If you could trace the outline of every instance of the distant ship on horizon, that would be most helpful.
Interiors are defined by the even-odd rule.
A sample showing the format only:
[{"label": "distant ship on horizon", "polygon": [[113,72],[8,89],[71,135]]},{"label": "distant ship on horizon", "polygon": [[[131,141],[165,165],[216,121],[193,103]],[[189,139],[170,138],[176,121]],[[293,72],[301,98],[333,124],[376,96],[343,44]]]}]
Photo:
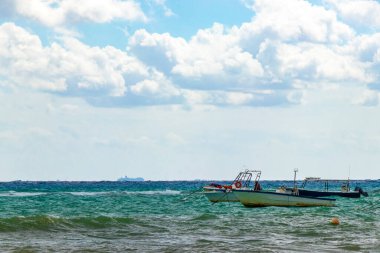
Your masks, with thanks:
[{"label": "distant ship on horizon", "polygon": [[125,176],[120,178],[116,181],[128,181],[139,182],[143,182],[144,180],[144,178],[140,177],[134,178],[130,178],[127,176]]}]

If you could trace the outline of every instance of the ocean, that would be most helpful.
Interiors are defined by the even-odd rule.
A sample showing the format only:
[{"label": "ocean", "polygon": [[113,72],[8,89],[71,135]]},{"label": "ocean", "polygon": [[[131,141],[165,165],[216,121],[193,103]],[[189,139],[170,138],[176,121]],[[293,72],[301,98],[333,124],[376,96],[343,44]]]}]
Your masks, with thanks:
[{"label": "ocean", "polygon": [[[0,183],[0,252],[187,252],[351,252],[380,252],[380,180],[351,181],[352,186],[358,185],[368,192],[370,196],[353,199],[337,197],[336,207],[311,207],[307,208],[283,207],[247,208],[239,203],[211,203],[198,191],[209,182],[200,181],[148,182],[27,182],[20,181]],[[262,181],[263,189],[273,189],[282,185],[292,185],[289,181]],[[333,217],[338,217],[341,225],[332,225],[330,222]]]}]

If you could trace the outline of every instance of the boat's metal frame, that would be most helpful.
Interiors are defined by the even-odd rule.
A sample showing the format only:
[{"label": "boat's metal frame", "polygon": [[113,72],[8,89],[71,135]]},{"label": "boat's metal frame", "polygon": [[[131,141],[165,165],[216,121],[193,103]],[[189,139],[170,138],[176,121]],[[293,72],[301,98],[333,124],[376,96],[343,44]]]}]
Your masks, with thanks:
[{"label": "boat's metal frame", "polygon": [[[251,187],[257,188],[261,188],[258,182],[260,178],[261,174],[261,170],[250,170],[246,169],[248,170],[241,171],[233,181],[230,185],[222,185],[214,183],[207,186],[203,187],[203,192],[206,197],[213,203],[222,202],[240,202],[233,193],[233,189],[248,189]],[[252,183],[252,179],[254,179],[253,181]]]},{"label": "boat's metal frame", "polygon": [[261,172],[260,170],[246,170],[244,171],[239,173],[232,183],[231,186],[235,185],[239,182],[242,184],[241,188],[248,188],[251,186],[252,178],[255,177],[253,182],[256,183],[260,180]]}]

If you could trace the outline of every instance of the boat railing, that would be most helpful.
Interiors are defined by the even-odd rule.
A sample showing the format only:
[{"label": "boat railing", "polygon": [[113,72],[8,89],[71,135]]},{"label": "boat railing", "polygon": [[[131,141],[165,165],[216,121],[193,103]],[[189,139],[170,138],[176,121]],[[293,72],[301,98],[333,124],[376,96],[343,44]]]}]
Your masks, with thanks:
[{"label": "boat railing", "polygon": [[350,190],[350,180],[348,179],[322,179],[318,177],[306,177],[303,181],[301,187],[301,188],[305,188],[308,183],[312,183],[315,182],[319,183],[323,183],[324,187],[324,191],[329,191],[330,187],[331,189],[331,184],[336,184],[341,183],[340,188],[341,191],[344,192],[349,192]]},{"label": "boat railing", "polygon": [[232,183],[232,185],[236,185],[236,184],[238,181],[241,185],[241,187],[246,187],[246,188],[250,187],[252,180],[254,184],[255,185],[259,180],[261,175],[261,171],[259,170],[246,170],[244,171],[239,173]]}]

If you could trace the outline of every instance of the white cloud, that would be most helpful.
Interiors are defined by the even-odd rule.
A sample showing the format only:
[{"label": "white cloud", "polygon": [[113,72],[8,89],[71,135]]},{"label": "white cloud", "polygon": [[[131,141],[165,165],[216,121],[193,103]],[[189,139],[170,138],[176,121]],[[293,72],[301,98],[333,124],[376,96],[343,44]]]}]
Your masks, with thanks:
[{"label": "white cloud", "polygon": [[[28,87],[64,93],[71,95],[95,98],[93,104],[121,105],[182,104],[189,106],[205,104],[212,105],[240,105],[263,106],[306,103],[304,95],[308,89],[325,89],[349,86],[378,90],[374,84],[380,83],[380,75],[378,71],[380,64],[380,35],[376,33],[364,33],[345,24],[337,16],[336,9],[331,9],[331,5],[315,5],[303,0],[275,1],[244,1],[250,5],[255,14],[250,22],[229,28],[217,22],[207,29],[201,29],[188,40],[165,33],[151,33],[144,29],[137,30],[130,36],[126,51],[111,46],[101,47],[89,46],[67,34],[47,46],[43,46],[39,37],[11,23],[0,25],[0,71],[1,85]],[[78,20],[87,20],[95,22],[107,22],[117,18],[135,20],[107,9],[117,7],[121,10],[125,3],[140,9],[134,2],[110,0],[93,4],[88,1],[83,1],[83,6],[74,6],[72,0],[60,1],[48,0],[44,1],[34,1],[17,10],[26,13],[36,8],[40,14],[51,9],[58,14],[51,16],[41,15],[42,22],[48,25],[64,25],[69,17]],[[165,0],[153,0],[156,5],[166,6]],[[106,7],[100,8],[106,2],[111,4]],[[20,3],[24,0],[16,0]]]},{"label": "white cloud", "polygon": [[338,47],[328,47],[324,45],[304,43],[294,45],[268,41],[263,43],[261,46],[258,57],[261,62],[265,62],[271,74],[282,80],[288,79],[293,80],[307,80],[311,82],[315,80],[326,80],[336,82],[347,81],[352,81],[365,83],[370,80],[365,73],[365,64],[357,60],[352,52],[345,53]]},{"label": "white cloud", "polygon": [[354,101],[354,104],[357,104],[367,106],[377,106],[379,103],[379,92],[375,91],[368,90],[364,90]]},{"label": "white cloud", "polygon": [[[203,94],[204,100],[198,100],[188,94],[193,94],[190,89],[177,87],[170,78],[154,68],[146,66],[125,52],[109,46],[102,48],[89,46],[74,38],[63,37],[59,43],[55,42],[48,46],[43,46],[38,36],[34,35],[12,23],[6,23],[0,26],[1,47],[0,52],[0,77],[6,79],[7,85],[2,81],[2,85],[57,92],[75,96],[81,96],[88,99],[107,97],[121,97],[122,100],[97,99],[95,104],[100,105],[104,103],[119,103],[119,105],[142,104],[180,103],[184,101],[188,105],[195,105],[199,102],[206,104],[230,105],[249,104],[255,96],[250,93],[240,92],[217,91]],[[231,67],[235,62],[229,62]]]},{"label": "white cloud", "polygon": [[367,28],[374,28],[376,29],[380,28],[380,15],[379,17],[380,9],[380,4],[378,1],[368,0],[326,0],[326,2],[333,6],[337,11],[342,19],[343,19],[352,25],[357,26],[361,26]]},{"label": "white cloud", "polygon": [[369,34],[367,34],[356,37],[350,44],[351,48],[355,53],[355,54],[359,59],[360,61],[365,62],[377,62],[378,60],[377,56],[378,57],[380,50],[380,33],[376,33],[368,35]]},{"label": "white cloud", "polygon": [[158,69],[168,73],[172,70],[170,69],[175,65],[177,56],[183,53],[186,47],[187,43],[183,38],[176,38],[167,33],[161,34],[154,33],[152,34],[143,29],[137,30],[129,40],[129,45],[133,53],[140,59],[148,64],[153,65]]},{"label": "white cloud", "polygon": [[253,98],[253,96],[254,95],[245,93],[239,92],[230,92],[232,93],[228,93],[226,97],[228,99],[226,99],[228,104],[237,105],[246,104],[250,102]]},{"label": "white cloud", "polygon": [[139,79],[143,79],[149,72],[140,62],[121,51],[112,47],[101,48],[88,46],[73,38],[62,38],[63,46],[57,43],[53,43],[48,47],[43,46],[38,36],[32,34],[12,23],[6,23],[0,26],[0,77],[3,77],[9,85],[23,87],[62,92],[72,92],[79,95],[84,90],[91,92],[102,92],[102,95],[120,96],[124,94],[126,90],[126,83],[131,79],[132,83]]},{"label": "white cloud", "polygon": [[[161,70],[179,86],[187,90],[184,94],[188,100],[196,103],[200,101],[218,103],[222,101],[227,104],[249,104],[260,99],[263,105],[266,98],[268,104],[303,103],[303,90],[310,87],[319,88],[328,84],[333,87],[352,85],[363,87],[380,79],[376,71],[380,49],[378,35],[363,35],[338,19],[336,12],[326,6],[318,6],[302,0],[276,1],[259,0],[254,2],[246,1],[256,13],[251,22],[245,23],[238,27],[226,28],[221,24],[215,23],[211,28],[199,30],[189,41],[179,37],[174,37],[167,33],[163,34],[150,33],[145,30],[138,30],[131,37],[129,43],[129,51],[149,65]],[[244,102],[229,98],[235,98],[236,94],[245,94]],[[271,90],[272,94],[261,95],[257,99],[257,94],[263,90]],[[204,93],[200,90],[209,91]]]},{"label": "white cloud", "polygon": [[162,97],[166,97],[168,98],[173,97],[180,96],[181,94],[180,90],[177,88],[168,80],[166,78],[163,74],[157,71],[153,71],[149,77],[146,78],[152,78],[150,79],[145,79],[131,86],[131,92],[137,95],[149,96]]},{"label": "white cloud", "polygon": [[67,87],[61,76],[56,76],[54,73],[54,69],[48,68],[50,53],[59,49],[54,45],[46,52],[42,46],[41,42],[38,36],[30,34],[25,30],[11,23],[6,23],[0,26],[0,75],[11,85],[22,85],[38,88],[52,90],[63,90]]},{"label": "white cloud", "polygon": [[217,90],[188,90],[184,89],[182,91],[186,102],[191,108],[195,108],[200,105],[232,106],[275,106],[291,104],[298,104],[302,102],[303,94],[302,92],[290,91],[286,91],[264,90],[249,92],[240,92]]},{"label": "white cloud", "polygon": [[[228,86],[235,86],[249,82],[249,79],[254,79],[263,75],[263,70],[261,65],[251,54],[243,51],[230,35],[225,33],[223,25],[219,24],[215,24],[209,29],[201,30],[194,36],[180,53],[175,55],[177,63],[172,70],[173,74],[178,74],[185,77],[198,78],[207,77],[212,79],[215,83],[224,84]],[[236,84],[231,85],[232,81]]]},{"label": "white cloud", "polygon": [[236,32],[238,36],[247,50],[253,51],[257,50],[257,44],[264,40],[271,39],[280,40],[284,42],[288,42],[307,41],[315,43],[341,43],[353,37],[355,33],[349,26],[339,21],[338,20],[334,11],[326,9],[321,6],[317,6],[302,0],[289,0],[285,1],[277,0],[271,1],[259,0],[254,2],[252,8],[256,13],[251,22],[243,24]]},{"label": "white cloud", "polygon": [[87,21],[99,23],[109,22],[115,19],[120,19],[134,21],[146,21],[147,18],[137,3],[131,0],[126,1],[116,0],[104,0],[100,1],[84,0],[15,0],[14,6],[15,10],[18,14],[37,21],[44,25],[52,27],[59,26],[63,26],[67,23],[73,23],[81,21]]},{"label": "white cloud", "polygon": [[248,105],[256,99],[254,94],[250,93],[236,92],[214,91],[193,90],[184,90],[184,95],[188,104],[192,106],[197,105],[205,104],[216,105]]},{"label": "white cloud", "polygon": [[181,38],[175,38],[166,33],[164,34],[151,34],[144,30],[138,30],[130,39],[130,46],[131,50],[135,55],[149,64],[163,71],[169,75],[173,74],[182,80],[178,80],[179,84],[185,87],[184,82],[191,80],[199,83],[205,89],[209,89],[205,83],[214,87],[237,87],[251,83],[257,78],[263,75],[263,70],[260,63],[250,54],[242,50],[236,42],[233,37],[226,33],[222,24],[215,24],[209,29],[201,30],[188,42]]},{"label": "white cloud", "polygon": [[[315,6],[306,1],[255,1],[255,15],[250,22],[231,28],[218,24],[201,30],[189,39],[139,30],[131,37],[130,49],[120,50],[110,46],[101,47],[91,46],[67,34],[58,38],[44,33],[39,37],[29,30],[10,23],[0,25],[0,153],[4,154],[2,174],[6,180],[26,179],[111,180],[125,173],[141,172],[143,177],[154,180],[193,179],[195,174],[204,179],[218,175],[219,179],[232,177],[231,168],[241,163],[266,169],[265,178],[286,178],[295,162],[300,166],[302,174],[307,175],[317,171],[323,175],[340,177],[349,165],[357,169],[356,177],[378,178],[380,142],[377,114],[380,96],[380,34],[367,29],[362,31],[343,23],[348,21],[327,6]],[[43,22],[60,25],[94,18],[88,12],[72,15],[79,19],[69,21],[71,15],[35,17]],[[3,9],[5,3],[15,3],[19,1],[0,0],[0,15],[11,12],[11,8]],[[112,107],[154,105],[168,105],[129,109]],[[63,8],[62,1],[50,8]],[[231,110],[219,109],[224,106],[236,106]],[[26,27],[30,22],[17,18]],[[336,169],[333,176],[328,167]],[[90,105],[111,107],[106,109]],[[42,27],[32,25],[34,30]],[[187,111],[182,108],[195,109]]]}]

